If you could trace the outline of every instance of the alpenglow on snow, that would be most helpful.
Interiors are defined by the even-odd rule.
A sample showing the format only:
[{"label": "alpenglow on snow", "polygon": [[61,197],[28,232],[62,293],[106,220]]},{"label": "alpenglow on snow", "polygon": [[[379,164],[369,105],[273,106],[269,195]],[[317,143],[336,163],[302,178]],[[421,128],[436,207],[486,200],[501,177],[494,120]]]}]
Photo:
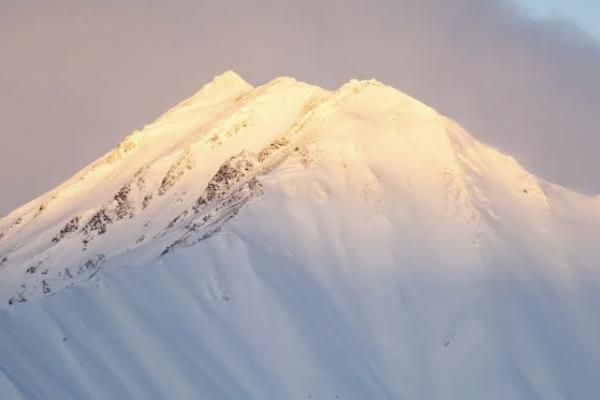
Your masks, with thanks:
[{"label": "alpenglow on snow", "polygon": [[482,399],[593,399],[600,393],[600,313],[596,312],[600,299],[600,198],[583,195],[535,177],[511,158],[478,141],[451,120],[409,96],[376,81],[351,81],[333,92],[285,77],[254,88],[233,72],[226,72],[147,126],[128,135],[112,150],[53,190],[0,219],[0,399],[8,399]]}]

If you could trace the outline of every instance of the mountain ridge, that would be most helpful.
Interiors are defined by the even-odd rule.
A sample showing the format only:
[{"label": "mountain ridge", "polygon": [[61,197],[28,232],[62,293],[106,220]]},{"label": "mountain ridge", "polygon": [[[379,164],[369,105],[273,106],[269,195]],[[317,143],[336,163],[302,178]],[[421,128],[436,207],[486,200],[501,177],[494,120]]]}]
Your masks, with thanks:
[{"label": "mountain ridge", "polygon": [[536,178],[512,158],[472,138],[458,124],[415,99],[377,81],[351,81],[332,92],[285,77],[254,88],[229,71],[140,130],[126,137],[119,145],[54,190],[1,219],[0,269],[0,391],[15,399],[72,398],[248,398],[380,399],[583,398],[600,391],[595,373],[600,366],[600,320],[594,308],[600,298],[600,258],[595,245],[600,233],[600,201]]},{"label": "mountain ridge", "polygon": [[[278,78],[255,89],[232,71],[228,71],[213,80],[191,97],[166,112],[153,123],[125,137],[118,146],[53,190],[11,213],[1,221],[0,257],[5,265],[17,249],[6,245],[11,236],[11,230],[22,223],[36,220],[42,214],[58,208],[59,231],[55,226],[47,248],[37,248],[42,253],[56,245],[74,230],[79,230],[84,234],[83,249],[98,235],[103,235],[112,223],[133,216],[131,208],[146,209],[154,199],[162,197],[187,174],[197,174],[199,155],[219,146],[222,139],[230,146],[208,173],[214,179],[205,183],[209,189],[215,179],[228,186],[228,179],[235,180],[250,172],[253,187],[259,184],[254,178],[273,168],[265,164],[260,171],[250,171],[253,164],[260,164],[282,148],[296,147],[294,140],[302,141],[303,128],[317,120],[326,120],[339,104],[355,101],[364,90],[379,91],[377,97],[393,99],[394,106],[401,110],[398,115],[386,115],[399,134],[408,129],[407,120],[417,124],[422,121],[420,136],[427,135],[420,157],[441,157],[454,164],[462,180],[455,189],[462,193],[471,192],[462,200],[472,202],[480,188],[473,179],[482,169],[490,167],[481,162],[482,155],[499,164],[495,169],[515,175],[510,180],[523,180],[523,188],[518,189],[537,199],[545,209],[549,207],[539,180],[526,172],[515,160],[476,142],[457,125],[420,102],[374,80],[362,81],[352,80],[333,92],[299,82],[289,77]],[[236,145],[235,136],[241,131],[250,129],[250,114],[268,113],[279,104],[268,103],[271,97],[294,104],[280,134],[276,132],[269,140],[258,138],[261,148],[247,149],[252,137]],[[119,185],[112,185],[112,195],[104,197],[103,203],[91,206],[95,213],[79,206],[79,210],[63,211],[54,202],[76,204],[80,196],[78,186],[103,188],[105,180],[118,181]],[[183,215],[193,211],[188,207],[172,217],[167,227],[173,227]],[[27,270],[35,271],[45,262],[38,256]],[[130,191],[143,199],[139,205],[129,204]],[[359,121],[369,115],[361,115],[362,110],[352,110],[351,118]],[[95,259],[105,257],[100,253],[94,257],[78,262],[96,264]],[[161,180],[158,188],[144,189],[147,179],[155,186]],[[20,257],[30,263],[33,253],[29,252]],[[247,163],[245,167],[229,165],[238,158],[237,162]],[[198,211],[198,203],[207,201],[197,197],[193,210]],[[476,218],[476,206],[471,203],[472,218]],[[301,96],[294,103],[288,100],[294,96]],[[477,153],[475,158],[467,156],[466,152]],[[422,177],[424,182],[430,181],[432,176]],[[432,124],[429,132],[422,128]],[[24,296],[11,297],[14,302]],[[442,126],[438,133],[437,119]],[[159,170],[154,174],[147,172],[153,169]],[[42,230],[52,229],[42,224]],[[241,175],[228,177],[228,173]],[[417,166],[422,161],[414,159]],[[153,236],[163,235],[155,231]],[[165,248],[175,244],[179,238]],[[87,178],[91,183],[84,185]],[[247,171],[237,171],[238,167]],[[38,231],[40,235],[49,235]]]}]

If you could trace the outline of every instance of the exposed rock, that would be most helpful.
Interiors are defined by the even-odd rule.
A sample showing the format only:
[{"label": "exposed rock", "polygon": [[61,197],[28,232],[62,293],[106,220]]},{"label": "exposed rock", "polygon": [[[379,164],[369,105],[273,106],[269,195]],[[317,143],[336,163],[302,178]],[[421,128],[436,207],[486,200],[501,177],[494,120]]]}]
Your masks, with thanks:
[{"label": "exposed rock", "polygon": [[57,235],[52,238],[52,243],[56,244],[57,243],[65,237],[69,233],[77,231],[79,227],[80,218],[81,217],[77,216],[73,218],[61,229]]},{"label": "exposed rock", "polygon": [[131,191],[131,184],[127,183],[115,194],[114,199],[114,210],[116,215],[116,219],[120,220],[126,217],[126,216],[133,217],[133,212],[135,208],[132,202],[127,198]]},{"label": "exposed rock", "polygon": [[149,193],[144,196],[142,204],[142,209],[146,209],[151,201],[153,196],[152,193]]},{"label": "exposed rock", "polygon": [[244,152],[231,158],[222,165],[209,182],[202,196],[197,199],[193,208],[197,212],[207,204],[219,200],[247,175],[254,167],[254,157]]},{"label": "exposed rock", "polygon": [[178,215],[168,224],[167,229],[169,229],[173,227],[179,220],[187,216],[189,211],[185,210],[183,212]]},{"label": "exposed rock", "polygon": [[[46,203],[41,203],[36,212],[34,216],[34,218],[36,218],[40,215],[41,215],[44,210],[46,209],[47,205]],[[18,221],[17,225],[21,222],[21,218],[19,218]]]},{"label": "exposed rock", "polygon": [[191,170],[194,165],[194,160],[191,153],[191,150],[187,149],[182,156],[178,159],[176,163],[170,167],[162,181],[158,191],[159,196],[163,195],[174,186],[179,179],[183,176],[186,170]]},{"label": "exposed rock", "polygon": [[263,162],[268,159],[271,154],[282,147],[286,146],[291,142],[285,137],[281,137],[271,143],[266,147],[259,152],[257,158],[259,162]]},{"label": "exposed rock", "polygon": [[8,301],[8,304],[11,305],[18,303],[26,302],[28,300],[24,297],[24,293],[20,293],[15,296],[11,297]]},{"label": "exposed rock", "polygon": [[112,220],[106,213],[105,209],[100,209],[86,224],[82,230],[85,236],[83,240],[85,246],[94,236],[99,235],[106,233],[107,229],[107,225],[112,224]]},{"label": "exposed rock", "polygon": [[45,295],[50,293],[51,291],[51,290],[47,281],[45,280],[43,280],[42,283],[42,291]]},{"label": "exposed rock", "polygon": [[127,136],[118,144],[116,148],[111,151],[106,157],[105,159],[107,163],[112,163],[119,159],[120,159],[128,153],[135,149],[139,146],[139,140],[136,139],[141,135],[141,131],[137,130],[131,134]]},{"label": "exposed rock", "polygon": [[85,273],[93,272],[88,276],[90,277],[94,276],[100,269],[100,267],[104,262],[106,260],[106,256],[103,254],[99,254],[85,261],[83,265],[78,267],[77,272],[78,275]]},{"label": "exposed rock", "polygon": [[135,184],[138,190],[142,191],[145,187],[146,180],[145,179],[145,174],[147,170],[146,166],[145,168],[141,168],[134,174]]}]

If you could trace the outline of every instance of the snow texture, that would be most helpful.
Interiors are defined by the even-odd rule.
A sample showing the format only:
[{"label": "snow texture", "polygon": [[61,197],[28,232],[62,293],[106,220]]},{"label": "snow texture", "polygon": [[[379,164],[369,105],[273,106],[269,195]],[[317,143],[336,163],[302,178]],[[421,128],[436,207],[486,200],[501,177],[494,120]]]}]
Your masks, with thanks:
[{"label": "snow texture", "polygon": [[536,178],[511,158],[477,141],[452,121],[414,99],[376,81],[352,81],[332,92],[284,77],[254,88],[232,72],[227,72],[144,128],[129,135],[113,150],[52,191],[18,209],[0,221],[0,399],[592,399],[600,394],[600,315],[595,308],[600,302],[600,197],[587,197]]}]

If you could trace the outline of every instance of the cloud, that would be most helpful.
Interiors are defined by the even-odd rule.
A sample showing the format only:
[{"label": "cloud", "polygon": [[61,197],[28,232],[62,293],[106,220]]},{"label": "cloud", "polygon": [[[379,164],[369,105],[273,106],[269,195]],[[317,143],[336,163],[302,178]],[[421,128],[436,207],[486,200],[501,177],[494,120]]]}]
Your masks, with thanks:
[{"label": "cloud", "polygon": [[510,154],[535,173],[547,179],[589,193],[600,193],[600,159],[597,155],[600,144],[597,116],[600,105],[600,45],[567,22],[535,22],[523,17],[506,1],[457,0],[341,1],[308,0],[297,2],[260,0],[251,2],[157,1],[148,0],[88,2],[61,0],[53,2],[3,2],[0,6],[0,46],[3,50],[3,66],[0,70],[0,141],[0,182],[3,189],[0,198],[0,214],[49,189],[104,152],[129,131],[152,120],[164,110],[197,90],[204,82],[226,69],[234,69],[252,83],[262,83],[280,75],[288,75],[333,89],[351,78],[376,78],[417,97],[458,121],[478,138]]}]

